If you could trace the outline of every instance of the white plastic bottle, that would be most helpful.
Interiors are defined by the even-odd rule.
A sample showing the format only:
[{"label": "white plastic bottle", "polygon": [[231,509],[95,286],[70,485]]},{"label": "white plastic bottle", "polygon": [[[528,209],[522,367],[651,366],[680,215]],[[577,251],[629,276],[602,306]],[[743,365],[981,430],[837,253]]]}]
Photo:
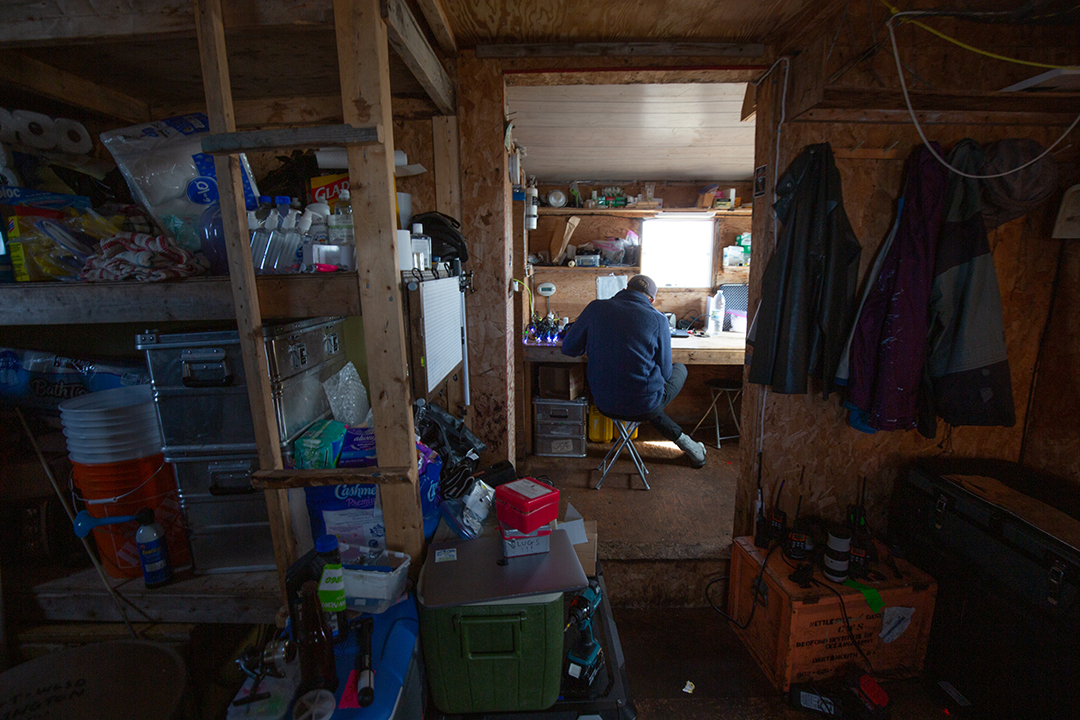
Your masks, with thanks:
[{"label": "white plastic bottle", "polygon": [[286,273],[290,271],[295,260],[296,250],[300,242],[300,234],[297,229],[297,224],[299,217],[299,211],[289,209],[279,229],[271,239],[273,266],[271,272],[278,273]]},{"label": "white plastic bottle", "polygon": [[154,510],[145,507],[136,514],[136,521],[141,524],[135,535],[136,544],[138,548],[145,585],[148,589],[162,586],[172,578],[172,569],[162,527],[155,522]]},{"label": "white plastic bottle", "polygon": [[346,189],[341,191],[334,207],[334,213],[328,219],[329,242],[338,245],[352,245],[354,241],[354,232],[350,191]]}]

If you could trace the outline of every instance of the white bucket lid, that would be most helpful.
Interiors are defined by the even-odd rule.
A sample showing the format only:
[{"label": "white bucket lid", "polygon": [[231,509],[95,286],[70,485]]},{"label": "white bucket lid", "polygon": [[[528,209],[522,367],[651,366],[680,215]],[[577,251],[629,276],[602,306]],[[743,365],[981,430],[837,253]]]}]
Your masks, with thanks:
[{"label": "white bucket lid", "polygon": [[110,438],[123,439],[132,437],[151,436],[160,437],[160,430],[156,417],[140,418],[138,423],[132,422],[113,425],[106,425],[90,423],[73,425],[69,424],[62,425],[62,431],[66,438],[75,438],[106,439]]},{"label": "white bucket lid", "polygon": [[157,448],[159,452],[162,446],[161,439],[150,436],[140,436],[140,437],[117,440],[100,441],[94,440],[67,439],[67,447],[70,452],[106,452],[114,450],[119,451],[149,447]]},{"label": "white bucket lid", "polygon": [[121,450],[119,449],[103,450],[99,452],[87,451],[74,451],[69,447],[69,459],[73,462],[87,465],[113,463],[150,457],[161,453],[161,446],[148,445],[141,447]]},{"label": "white bucket lid", "polygon": [[59,409],[62,416],[70,416],[74,418],[81,416],[100,414],[105,415],[121,415],[132,411],[130,406],[137,406],[153,402],[153,393],[150,385],[135,385],[91,393],[67,400],[60,404]]}]

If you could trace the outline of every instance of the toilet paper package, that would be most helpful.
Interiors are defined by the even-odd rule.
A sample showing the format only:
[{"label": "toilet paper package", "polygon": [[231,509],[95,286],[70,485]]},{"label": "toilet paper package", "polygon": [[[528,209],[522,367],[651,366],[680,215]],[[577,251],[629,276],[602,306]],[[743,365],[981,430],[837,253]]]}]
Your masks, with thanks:
[{"label": "toilet paper package", "polygon": [[[212,157],[201,151],[202,134],[209,132],[208,118],[201,112],[101,133],[100,138],[113,157],[137,200],[147,209],[163,231],[171,236],[184,248],[193,251],[200,250],[199,221],[201,213],[218,199],[218,186]],[[250,209],[255,208],[258,191],[245,155],[240,154],[245,202]]]}]

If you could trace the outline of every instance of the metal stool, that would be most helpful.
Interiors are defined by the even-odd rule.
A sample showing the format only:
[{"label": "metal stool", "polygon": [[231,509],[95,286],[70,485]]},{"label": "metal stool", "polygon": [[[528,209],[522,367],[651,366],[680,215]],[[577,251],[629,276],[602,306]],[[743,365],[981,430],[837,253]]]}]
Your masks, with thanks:
[{"label": "metal stool", "polygon": [[[709,379],[704,383],[712,395],[712,403],[690,433],[691,436],[697,431],[710,412],[713,414],[717,449],[721,448],[721,440],[738,439],[742,433],[738,417],[734,407],[734,402],[741,395],[742,387],[741,382],[716,379]],[[737,431],[736,435],[720,437],[719,415],[716,405],[721,396],[726,397],[731,417],[735,425]]]},{"label": "metal stool", "polygon": [[624,448],[627,448],[647,491],[651,489],[645,476],[649,473],[631,437],[641,422],[617,419],[609,414],[602,413],[612,419],[614,427],[618,430],[619,437],[607,454],[598,469],[602,472],[601,478],[594,489],[599,489]]}]

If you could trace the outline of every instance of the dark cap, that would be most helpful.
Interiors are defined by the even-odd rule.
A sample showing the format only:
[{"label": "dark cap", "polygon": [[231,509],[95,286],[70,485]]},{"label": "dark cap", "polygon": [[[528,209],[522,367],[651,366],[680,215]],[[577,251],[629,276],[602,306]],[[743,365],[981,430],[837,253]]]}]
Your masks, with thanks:
[{"label": "dark cap", "polygon": [[657,286],[653,279],[647,276],[638,274],[632,277],[628,282],[627,288],[638,291],[650,296],[650,298],[655,299],[657,291]]}]

